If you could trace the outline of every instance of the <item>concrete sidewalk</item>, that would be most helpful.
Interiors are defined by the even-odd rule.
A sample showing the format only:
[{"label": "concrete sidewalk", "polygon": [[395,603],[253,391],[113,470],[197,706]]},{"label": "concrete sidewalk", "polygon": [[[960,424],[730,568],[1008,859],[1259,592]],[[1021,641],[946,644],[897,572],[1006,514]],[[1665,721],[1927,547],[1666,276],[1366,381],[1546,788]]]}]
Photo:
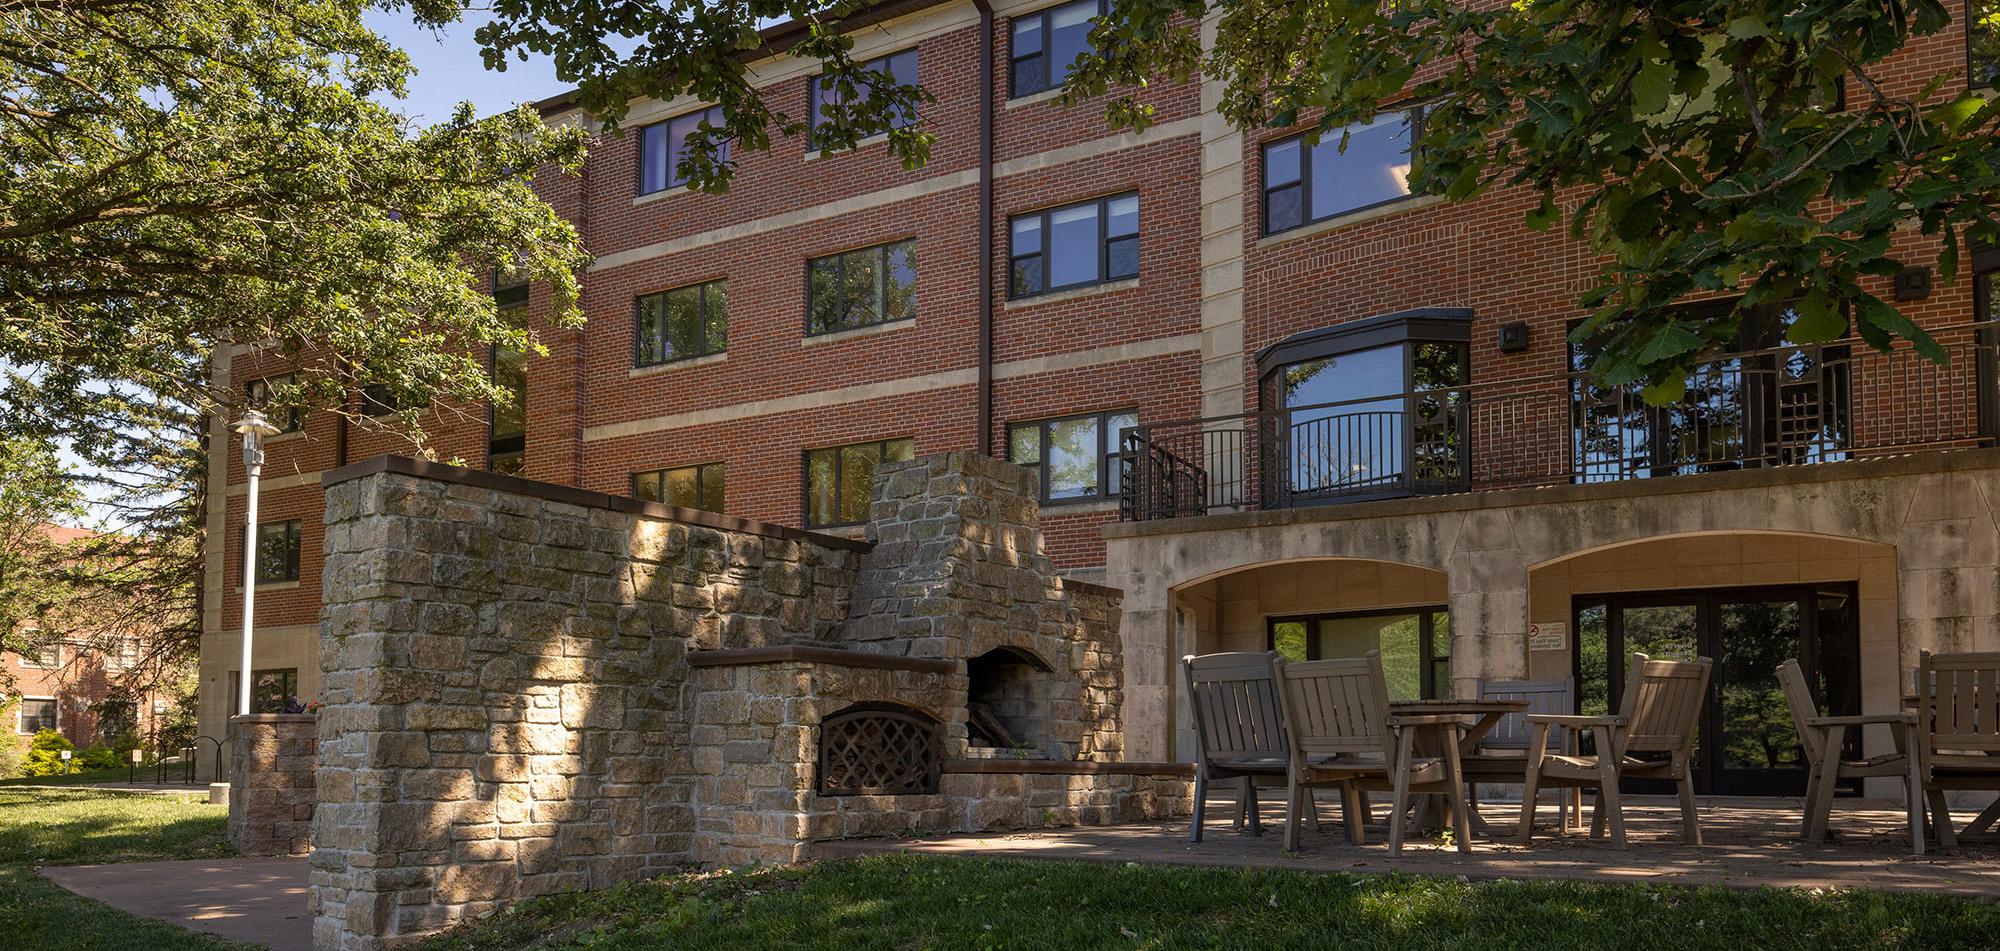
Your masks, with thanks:
[{"label": "concrete sidewalk", "polygon": [[40,872],[59,886],[131,914],[170,922],[185,928],[243,942],[265,945],[278,951],[312,951],[312,923],[308,913],[308,861],[304,856],[173,861],[45,867]]}]

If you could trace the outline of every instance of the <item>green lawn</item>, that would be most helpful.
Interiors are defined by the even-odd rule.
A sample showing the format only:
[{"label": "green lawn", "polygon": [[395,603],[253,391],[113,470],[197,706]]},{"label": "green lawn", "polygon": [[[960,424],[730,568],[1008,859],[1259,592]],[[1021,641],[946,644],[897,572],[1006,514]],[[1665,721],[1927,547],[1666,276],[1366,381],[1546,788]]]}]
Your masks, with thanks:
[{"label": "green lawn", "polygon": [[809,868],[674,877],[591,895],[551,896],[431,940],[420,951],[471,951],[477,949],[800,948],[1327,948],[1470,949],[1533,948],[1735,949],[1992,948],[2000,931],[2000,906],[1970,899],[1852,892],[1752,891],[1546,882],[1488,881],[1253,870],[884,856],[823,863]]},{"label": "green lawn", "polygon": [[33,790],[0,788],[0,946],[43,949],[205,949],[229,949],[243,946],[162,923],[134,917],[58,888],[35,872],[35,866],[225,856],[231,852],[226,839],[226,807],[209,805],[202,798],[113,793],[88,790]]},{"label": "green lawn", "polygon": [[[157,766],[138,768],[135,775],[129,766],[121,765],[103,769],[78,771],[67,775],[61,775],[0,779],[0,787],[94,784],[125,784],[134,776],[142,784],[158,781],[160,775]],[[167,772],[167,782],[179,783],[186,778],[186,766],[169,765]],[[205,794],[208,776],[204,771],[201,784],[187,786],[191,792],[199,791]]]}]

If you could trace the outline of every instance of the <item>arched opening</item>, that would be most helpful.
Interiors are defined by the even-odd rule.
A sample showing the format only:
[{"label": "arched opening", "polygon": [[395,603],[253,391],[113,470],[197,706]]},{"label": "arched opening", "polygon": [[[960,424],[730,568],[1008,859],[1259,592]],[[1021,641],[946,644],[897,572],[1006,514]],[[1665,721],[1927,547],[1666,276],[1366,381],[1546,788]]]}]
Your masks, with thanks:
[{"label": "arched opening", "polygon": [[1049,756],[1051,708],[1052,665],[1028,649],[1001,646],[967,661],[967,732],[969,745],[975,749],[1008,750],[1031,756]]},{"label": "arched opening", "polygon": [[939,721],[916,708],[893,703],[856,704],[824,718],[820,727],[816,788],[822,796],[932,794],[938,791],[941,758]]}]

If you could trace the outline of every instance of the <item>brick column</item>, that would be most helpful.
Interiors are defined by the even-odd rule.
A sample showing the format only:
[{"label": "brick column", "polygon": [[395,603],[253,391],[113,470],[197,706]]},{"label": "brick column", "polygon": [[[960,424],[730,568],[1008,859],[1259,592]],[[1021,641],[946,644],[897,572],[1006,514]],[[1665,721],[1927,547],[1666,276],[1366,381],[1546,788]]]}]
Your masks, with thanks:
[{"label": "brick column", "polygon": [[234,738],[231,755],[228,833],[231,842],[241,854],[256,856],[307,854],[311,848],[310,832],[316,799],[315,770],[317,744],[317,716],[313,714],[253,714],[229,718]]}]

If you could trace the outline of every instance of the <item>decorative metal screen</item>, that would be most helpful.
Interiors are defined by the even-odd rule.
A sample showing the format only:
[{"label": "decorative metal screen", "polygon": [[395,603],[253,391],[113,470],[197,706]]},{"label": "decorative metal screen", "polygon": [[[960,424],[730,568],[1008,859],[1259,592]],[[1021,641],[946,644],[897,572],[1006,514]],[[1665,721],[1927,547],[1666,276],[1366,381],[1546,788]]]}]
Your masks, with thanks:
[{"label": "decorative metal screen", "polygon": [[849,708],[822,721],[818,759],[818,791],[825,796],[920,794],[937,793],[940,763],[937,722],[912,710],[885,705]]}]

